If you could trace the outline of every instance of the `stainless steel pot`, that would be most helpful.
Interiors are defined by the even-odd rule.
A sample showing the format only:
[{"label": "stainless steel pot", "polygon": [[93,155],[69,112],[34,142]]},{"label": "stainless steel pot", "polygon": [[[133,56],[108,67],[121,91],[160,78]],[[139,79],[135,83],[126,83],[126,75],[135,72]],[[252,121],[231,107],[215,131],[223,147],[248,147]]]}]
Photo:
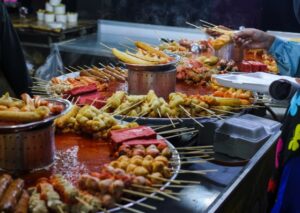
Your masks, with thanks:
[{"label": "stainless steel pot", "polygon": [[0,133],[0,168],[4,170],[13,171],[20,171],[36,169],[41,168],[47,166],[53,162],[55,153],[54,132],[54,126],[52,121],[50,124],[41,126],[41,127],[25,131],[9,133]]},{"label": "stainless steel pot", "polygon": [[154,90],[158,97],[162,97],[168,99],[169,93],[175,92],[176,82],[176,64],[179,60],[179,56],[172,56],[177,59],[167,64],[155,65],[143,65],[125,64],[128,69],[128,93],[132,95],[143,95],[147,94],[149,90]]},{"label": "stainless steel pot", "polygon": [[30,123],[13,125],[0,125],[0,169],[5,170],[12,172],[18,172],[25,171],[42,168],[51,164],[54,160],[55,151],[54,134],[54,120],[58,117],[66,113],[70,110],[72,105],[69,101],[61,99],[46,99],[50,102],[57,103],[64,105],[64,109],[62,113],[58,115],[52,116],[40,121]]}]

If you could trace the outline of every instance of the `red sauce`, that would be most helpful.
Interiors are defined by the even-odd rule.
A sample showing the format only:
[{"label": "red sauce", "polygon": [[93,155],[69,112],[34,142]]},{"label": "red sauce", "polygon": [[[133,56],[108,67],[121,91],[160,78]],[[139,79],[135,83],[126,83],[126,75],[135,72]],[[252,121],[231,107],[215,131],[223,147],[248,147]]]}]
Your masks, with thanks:
[{"label": "red sauce", "polygon": [[113,160],[110,155],[110,149],[108,143],[104,141],[94,140],[90,138],[85,138],[81,136],[73,134],[61,134],[55,136],[56,152],[56,157],[54,163],[49,168],[22,175],[20,176],[25,179],[28,187],[35,184],[36,180],[42,177],[48,177],[54,174],[61,174],[73,183],[76,184],[77,180],[81,174],[99,171],[104,164],[108,163]]}]

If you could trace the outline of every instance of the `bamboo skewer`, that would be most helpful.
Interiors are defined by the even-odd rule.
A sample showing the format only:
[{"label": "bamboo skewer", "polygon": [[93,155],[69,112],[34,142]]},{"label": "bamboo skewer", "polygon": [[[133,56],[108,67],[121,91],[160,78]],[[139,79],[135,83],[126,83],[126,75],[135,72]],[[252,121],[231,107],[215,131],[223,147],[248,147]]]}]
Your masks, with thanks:
[{"label": "bamboo skewer", "polygon": [[214,24],[201,19],[200,18],[200,22],[204,23],[213,27],[217,27],[218,26]]},{"label": "bamboo skewer", "polygon": [[180,128],[166,131],[160,132],[157,133],[161,135],[167,134],[170,134],[182,131],[188,131],[195,130],[195,128],[190,128],[182,127],[184,128]]},{"label": "bamboo skewer", "polygon": [[140,203],[130,199],[122,197],[121,200],[125,201],[126,202],[130,202],[145,208],[147,208],[151,210],[156,210],[158,209],[154,206],[149,205],[144,203]]},{"label": "bamboo skewer", "polygon": [[121,198],[121,200],[128,202],[134,203],[134,204],[142,207],[147,208],[151,210],[157,210],[157,208],[153,206],[143,203],[140,203],[130,199],[126,198]]},{"label": "bamboo skewer", "polygon": [[197,105],[193,103],[191,104],[193,105],[200,108],[204,110],[210,114],[222,120],[225,120],[220,116],[218,115],[213,111],[199,105]]},{"label": "bamboo skewer", "polygon": [[202,146],[197,146],[183,147],[178,147],[175,149],[179,150],[190,149],[196,149],[194,148],[200,149],[213,148],[213,145],[206,145]]},{"label": "bamboo skewer", "polygon": [[164,191],[162,191],[158,189],[146,186],[142,186],[135,184],[131,185],[137,188],[139,188],[151,190],[151,192],[161,193],[160,194],[174,200],[179,201],[181,200],[178,198],[163,192]]},{"label": "bamboo skewer", "polygon": [[152,195],[151,195],[144,193],[136,191],[129,190],[127,189],[123,189],[123,192],[125,192],[129,194],[140,196],[145,197],[156,200],[163,201],[164,199],[160,197]]},{"label": "bamboo skewer", "polygon": [[134,209],[131,207],[126,207],[120,204],[116,203],[115,204],[116,206],[122,209],[124,209],[131,212],[138,213],[145,213],[142,211]]},{"label": "bamboo skewer", "polygon": [[60,213],[64,213],[63,208],[62,210],[61,206],[57,206],[58,209]]},{"label": "bamboo skewer", "polygon": [[167,112],[166,114],[171,123],[174,128],[176,128],[176,127],[172,119]]},{"label": "bamboo skewer", "polygon": [[185,154],[183,155],[190,154],[214,154],[214,152],[212,151],[207,151],[195,150],[197,151],[183,152],[178,152],[181,154]]},{"label": "bamboo skewer", "polygon": [[71,73],[75,72],[74,71],[66,67],[64,67],[65,69],[66,70]]},{"label": "bamboo skewer", "polygon": [[[208,161],[206,160],[201,160],[195,161],[197,160],[193,161],[182,161],[179,163],[180,165],[189,164],[201,163],[205,163]],[[172,162],[171,160],[171,163],[176,164],[178,163],[175,161]]]},{"label": "bamboo skewer", "polygon": [[113,116],[116,115],[118,115],[131,109],[137,108],[136,107],[144,102],[144,100],[140,100],[142,101],[139,101],[132,105],[127,108],[124,109],[120,111],[114,112]]},{"label": "bamboo skewer", "polygon": [[101,42],[99,42],[100,45],[110,50],[112,50],[112,48]]},{"label": "bamboo skewer", "polygon": [[[170,124],[168,125],[163,125],[156,128],[154,127],[153,129],[156,131],[160,129],[162,129],[173,126],[173,124]],[[175,126],[180,123],[177,123],[179,122],[175,123],[174,124]]]},{"label": "bamboo skewer", "polygon": [[200,29],[202,32],[203,28],[201,27],[186,21],[185,23],[188,25],[195,27],[196,29]]},{"label": "bamboo skewer", "polygon": [[190,119],[191,117],[191,119],[202,127],[205,127],[203,125],[194,118],[193,118],[189,112],[181,105],[178,106],[186,113],[186,114]]},{"label": "bamboo skewer", "polygon": [[183,135],[190,134],[198,133],[200,131],[196,130],[194,131],[186,132],[179,134],[171,136],[165,137],[165,139],[168,139],[181,136]]},{"label": "bamboo skewer", "polygon": [[79,72],[79,70],[72,66],[70,66],[68,67],[74,70],[74,71]]},{"label": "bamboo skewer", "polygon": [[[168,188],[183,188],[190,187],[194,187],[194,185],[169,185],[165,187]],[[154,184],[151,186],[158,187],[162,187],[165,185],[159,184]]]},{"label": "bamboo skewer", "polygon": [[90,209],[92,209],[92,206],[84,200],[79,197],[75,197],[76,200],[81,203],[85,206]]}]

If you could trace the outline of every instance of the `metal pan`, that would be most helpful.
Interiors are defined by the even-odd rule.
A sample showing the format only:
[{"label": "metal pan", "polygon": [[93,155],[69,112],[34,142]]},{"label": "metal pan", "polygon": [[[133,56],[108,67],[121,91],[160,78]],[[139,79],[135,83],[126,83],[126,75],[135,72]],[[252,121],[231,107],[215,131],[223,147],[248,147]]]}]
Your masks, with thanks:
[{"label": "metal pan", "polygon": [[51,103],[57,104],[61,104],[64,106],[64,110],[61,113],[56,115],[50,116],[40,121],[33,122],[29,123],[12,125],[0,125],[0,132],[3,133],[7,133],[24,131],[28,130],[41,126],[49,124],[55,120],[57,118],[65,114],[71,109],[72,105],[69,101],[64,99],[50,98],[44,98]]},{"label": "metal pan", "polygon": [[[170,142],[166,140],[166,142],[168,146],[172,151],[172,159],[173,163],[171,165],[173,173],[174,171],[172,178],[171,176],[170,181],[166,182],[160,189],[160,190],[164,190],[166,188],[170,185],[172,180],[175,180],[178,175],[181,168],[181,163],[180,156],[177,150]],[[123,205],[126,209],[126,207],[130,207],[136,204],[136,203],[140,203],[144,202],[148,199],[147,197],[136,200],[135,202],[128,203]],[[115,212],[123,209],[119,207],[115,207],[117,208],[113,208],[106,211],[109,212]],[[148,195],[157,195],[156,191],[152,193]],[[159,136],[158,135],[158,139],[163,139],[163,137]]]}]

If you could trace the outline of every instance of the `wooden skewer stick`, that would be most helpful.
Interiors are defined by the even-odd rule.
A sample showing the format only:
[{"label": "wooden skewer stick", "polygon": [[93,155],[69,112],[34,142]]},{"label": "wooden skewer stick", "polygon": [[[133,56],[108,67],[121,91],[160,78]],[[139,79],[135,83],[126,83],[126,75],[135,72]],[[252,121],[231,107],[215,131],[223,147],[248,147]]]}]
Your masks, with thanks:
[{"label": "wooden skewer stick", "polygon": [[123,45],[120,41],[119,43],[120,45],[126,48],[131,50],[136,51],[136,49],[128,46],[124,44]]},{"label": "wooden skewer stick", "polygon": [[[155,131],[169,127],[173,126],[173,124],[170,124],[168,125],[164,125],[156,127],[153,127],[153,128]],[[180,124],[178,122],[176,123],[174,123],[176,129],[176,126],[178,124]]]},{"label": "wooden skewer stick", "polygon": [[197,148],[198,149],[203,149],[212,148],[215,146],[211,145],[203,145],[205,146],[200,145],[202,146],[197,146],[183,147],[178,147],[175,149],[180,150],[189,149],[193,149]]},{"label": "wooden skewer stick", "polygon": [[135,201],[127,198],[122,197],[121,200],[126,201],[124,202],[129,202],[134,203],[137,205],[147,208],[151,210],[156,210],[158,209],[154,206],[149,205],[144,203],[139,203],[137,202],[135,203]]},{"label": "wooden skewer stick", "polygon": [[126,189],[123,189],[123,192],[127,192],[126,193],[138,196],[145,197],[156,200],[163,201],[164,199],[160,197],[154,195],[150,195],[145,193],[134,191]]},{"label": "wooden skewer stick", "polygon": [[213,27],[214,27],[218,26],[214,24],[201,19],[200,18],[200,22],[204,23]]},{"label": "wooden skewer stick", "polygon": [[185,23],[188,25],[195,27],[197,29],[203,30],[203,28],[201,27],[186,21]]},{"label": "wooden skewer stick", "polygon": [[114,117],[114,115],[118,115],[131,109],[133,109],[137,107],[139,105],[144,102],[144,100],[140,100],[142,101],[139,101],[136,103],[120,111],[115,112],[113,115]]},{"label": "wooden skewer stick", "polygon": [[204,171],[206,170],[202,171],[198,171],[186,170],[181,170],[177,173],[184,174],[192,174],[205,175],[209,172],[217,172],[217,170],[213,171]]},{"label": "wooden skewer stick", "polygon": [[45,80],[37,77],[32,77],[32,78],[42,82],[48,83],[49,82]]},{"label": "wooden skewer stick", "polygon": [[181,118],[177,117],[175,118],[177,119],[181,122],[183,122],[183,120]]},{"label": "wooden skewer stick", "polygon": [[176,127],[172,119],[167,112],[166,114],[171,123],[174,128],[176,128]]},{"label": "wooden skewer stick", "polygon": [[61,74],[64,75],[66,74],[61,70],[58,69],[57,71]]},{"label": "wooden skewer stick", "polygon": [[221,112],[235,115],[236,114],[238,114],[230,111],[224,110],[223,110],[215,108],[211,108],[212,110]]},{"label": "wooden skewer stick", "polygon": [[198,124],[200,125],[198,126],[205,127],[203,125],[194,118],[193,118],[189,112],[181,105],[178,106],[185,112],[188,117],[192,119],[192,120]]},{"label": "wooden skewer stick", "polygon": [[70,66],[68,67],[74,70],[74,71],[78,72],[79,70],[72,66]]},{"label": "wooden skewer stick", "polygon": [[195,130],[195,128],[188,128],[184,127],[182,128],[174,129],[166,131],[160,132],[157,133],[161,135],[167,134],[170,134],[179,132]]},{"label": "wooden skewer stick", "polygon": [[66,70],[71,73],[75,72],[67,67],[64,67],[65,69]]},{"label": "wooden skewer stick", "polygon": [[74,103],[74,105],[76,105],[80,99],[80,96],[78,96],[78,97]]},{"label": "wooden skewer stick", "polygon": [[218,172],[218,170],[216,169],[212,169],[208,170],[181,170],[179,171],[184,171],[191,172],[189,171],[198,172],[208,173],[213,172]]},{"label": "wooden skewer stick", "polygon": [[147,186],[142,186],[137,184],[133,184],[131,185],[137,188],[147,189],[151,191],[149,192],[155,192],[167,197],[174,200],[179,201],[181,200],[178,198],[163,192],[164,191],[162,191],[158,189]]},{"label": "wooden skewer stick", "polygon": [[177,180],[170,180],[165,178],[157,177],[150,175],[147,176],[150,178],[151,178],[166,182],[172,182],[176,184],[181,184],[181,182]]},{"label": "wooden skewer stick", "polygon": [[199,105],[193,104],[193,103],[191,104],[202,109],[207,112],[213,116],[214,116],[222,120],[225,120],[220,116],[218,115],[213,111]]},{"label": "wooden skewer stick", "polygon": [[[181,161],[180,163],[181,165],[188,164],[202,163],[206,163],[208,161],[204,160],[196,160],[194,161]],[[172,163],[172,161],[169,163],[176,164],[176,161],[173,161]]]},{"label": "wooden skewer stick", "polygon": [[131,212],[138,213],[145,213],[142,211],[134,209],[131,207],[126,207],[120,204],[116,203],[114,204],[122,209],[124,209]]},{"label": "wooden skewer stick", "polygon": [[171,136],[165,137],[165,139],[168,139],[181,136],[183,135],[190,134],[198,133],[200,131],[196,130],[194,131],[186,132],[179,134]]},{"label": "wooden skewer stick", "polygon": [[112,50],[112,48],[108,46],[101,42],[99,42],[100,45],[110,50]]},{"label": "wooden skewer stick", "polygon": [[61,206],[57,206],[58,209],[60,213],[64,213],[64,212]]},{"label": "wooden skewer stick", "polygon": [[90,209],[93,209],[93,207],[88,203],[84,200],[79,197],[75,197],[76,200],[81,203],[85,206]]},{"label": "wooden skewer stick", "polygon": [[214,151],[207,151],[197,150],[197,151],[184,152],[180,152],[178,153],[186,155],[189,154],[214,154]]},{"label": "wooden skewer stick", "polygon": [[188,160],[198,158],[203,158],[205,161],[206,159],[205,158],[212,157],[209,155],[202,155],[198,156],[186,157],[180,157],[181,160]]},{"label": "wooden skewer stick", "polygon": [[[165,187],[170,188],[181,188],[192,187],[196,187],[193,185],[169,185]],[[165,185],[159,184],[154,184],[151,186],[158,187],[162,187]]]},{"label": "wooden skewer stick", "polygon": [[160,118],[162,117],[162,116],[159,109],[157,107],[157,112]]}]

